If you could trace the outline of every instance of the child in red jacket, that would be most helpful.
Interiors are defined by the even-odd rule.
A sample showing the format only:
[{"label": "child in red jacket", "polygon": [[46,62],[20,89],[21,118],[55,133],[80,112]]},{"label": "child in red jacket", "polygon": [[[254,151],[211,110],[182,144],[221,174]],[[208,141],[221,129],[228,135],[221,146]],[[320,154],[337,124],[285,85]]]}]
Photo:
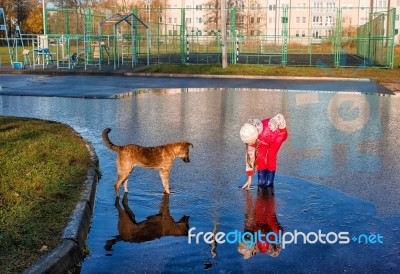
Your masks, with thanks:
[{"label": "child in red jacket", "polygon": [[242,188],[248,188],[251,184],[251,179],[253,174],[257,169],[258,173],[258,188],[273,188],[275,174],[277,163],[277,155],[282,144],[288,137],[285,118],[282,114],[277,114],[276,116],[262,120],[256,119],[250,119],[243,125],[240,131],[241,140],[246,144],[246,170],[248,178]]}]

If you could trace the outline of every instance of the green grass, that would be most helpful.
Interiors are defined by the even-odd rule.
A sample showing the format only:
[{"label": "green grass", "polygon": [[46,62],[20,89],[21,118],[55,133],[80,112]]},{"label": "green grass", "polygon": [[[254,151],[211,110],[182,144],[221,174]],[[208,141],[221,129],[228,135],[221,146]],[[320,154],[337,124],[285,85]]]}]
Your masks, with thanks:
[{"label": "green grass", "polygon": [[[326,69],[314,67],[271,66],[261,65],[233,64],[229,64],[227,69],[222,69],[221,64],[199,65],[184,65],[168,64],[154,65],[141,69],[141,72],[154,73],[200,74],[217,75],[242,75],[265,76],[303,76],[326,77],[364,78],[370,78],[382,83],[385,82],[398,82],[400,78],[400,46],[395,46],[394,65],[394,69],[366,68],[359,69],[357,68],[332,68]],[[0,47],[0,60],[4,63],[9,63],[8,54],[5,47]],[[71,48],[71,52],[74,52],[74,48]],[[19,60],[23,60],[22,55]]]},{"label": "green grass", "polygon": [[180,74],[195,74],[218,75],[241,75],[264,76],[303,76],[326,77],[364,78],[368,78],[373,79],[379,82],[396,82],[400,81],[400,47],[396,47],[395,52],[394,69],[365,68],[361,69],[353,68],[333,68],[325,69],[314,67],[301,67],[279,66],[250,65],[240,64],[229,64],[226,69],[222,69],[221,64],[203,65],[175,65],[171,64],[159,65],[154,65],[145,68],[140,72],[155,73],[165,73],[169,74],[173,73]]},{"label": "green grass", "polygon": [[56,247],[60,242],[62,232],[79,198],[88,168],[92,165],[84,140],[69,127],[60,123],[32,119],[0,116],[0,255],[0,273],[10,273],[21,272],[44,254],[40,250],[44,245],[50,250]]}]

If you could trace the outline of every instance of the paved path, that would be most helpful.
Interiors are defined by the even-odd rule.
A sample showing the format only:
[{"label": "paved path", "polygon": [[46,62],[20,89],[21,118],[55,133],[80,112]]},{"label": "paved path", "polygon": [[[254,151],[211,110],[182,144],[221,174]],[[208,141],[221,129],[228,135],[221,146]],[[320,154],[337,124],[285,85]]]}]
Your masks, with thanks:
[{"label": "paved path", "polygon": [[244,78],[240,79],[220,78],[206,79],[208,78],[155,77],[137,76],[133,77],[115,76],[54,76],[32,75],[20,75],[0,74],[0,95],[18,95],[41,96],[73,97],[88,98],[109,98],[118,93],[123,93],[132,91],[136,89],[151,88],[203,88],[207,87],[222,88],[255,88],[259,89],[300,90],[325,91],[360,91],[373,93],[377,92],[386,94],[390,94],[390,91],[379,85],[372,85],[371,82],[359,81],[333,81],[307,80],[269,79],[248,79]]}]

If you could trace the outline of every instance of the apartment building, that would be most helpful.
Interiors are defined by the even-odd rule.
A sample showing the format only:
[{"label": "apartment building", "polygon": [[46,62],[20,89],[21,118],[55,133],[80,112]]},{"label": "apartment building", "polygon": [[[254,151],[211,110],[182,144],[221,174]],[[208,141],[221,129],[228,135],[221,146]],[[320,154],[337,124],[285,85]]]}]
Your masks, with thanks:
[{"label": "apartment building", "polygon": [[[282,34],[286,25],[282,22],[287,22],[287,33],[293,42],[297,39],[301,42],[305,38],[312,39],[317,42],[332,36],[336,28],[339,19],[342,31],[354,32],[356,27],[364,24],[370,20],[371,0],[228,0],[228,6],[235,6],[235,17],[233,22],[228,11],[228,33],[234,21],[236,32],[248,36],[263,36],[267,42]],[[158,21],[166,25],[160,33],[170,35],[177,35],[184,15],[185,29],[188,34],[199,36],[217,34],[219,27],[220,10],[216,0],[161,0],[161,5],[167,8],[159,16]],[[399,43],[400,16],[400,0],[373,0],[373,14],[388,11],[388,4],[392,8],[396,8],[395,27],[396,43]],[[152,0],[144,0],[145,7],[152,8]],[[340,8],[340,15],[337,9]],[[160,0],[157,0],[159,6]]]}]

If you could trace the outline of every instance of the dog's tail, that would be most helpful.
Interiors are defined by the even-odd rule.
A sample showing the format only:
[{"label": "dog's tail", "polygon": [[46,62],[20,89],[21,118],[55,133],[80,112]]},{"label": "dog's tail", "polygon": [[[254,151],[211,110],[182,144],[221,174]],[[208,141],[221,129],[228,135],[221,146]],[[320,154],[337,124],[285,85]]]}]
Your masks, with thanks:
[{"label": "dog's tail", "polygon": [[108,133],[112,130],[109,128],[105,128],[102,133],[102,137],[103,141],[108,148],[117,152],[120,150],[120,146],[118,146],[112,143],[109,138],[108,135]]}]

